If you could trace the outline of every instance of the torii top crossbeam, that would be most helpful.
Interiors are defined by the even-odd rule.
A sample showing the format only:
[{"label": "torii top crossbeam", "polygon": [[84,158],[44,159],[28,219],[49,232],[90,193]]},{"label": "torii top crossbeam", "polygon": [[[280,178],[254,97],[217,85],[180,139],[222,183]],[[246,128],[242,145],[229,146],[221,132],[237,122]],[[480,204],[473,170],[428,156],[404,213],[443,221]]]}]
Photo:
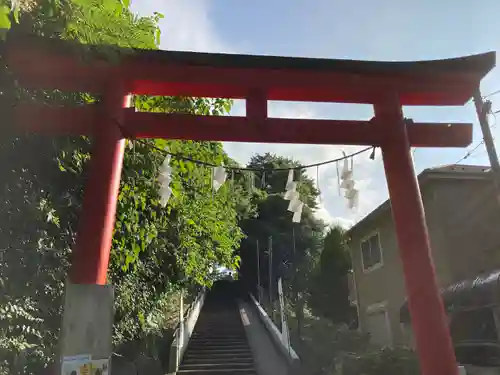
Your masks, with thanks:
[{"label": "torii top crossbeam", "polygon": [[[22,36],[9,41],[3,45],[3,53],[9,66],[24,86],[75,92],[104,93],[113,82],[121,82],[127,92],[137,94],[247,99],[247,117],[210,118],[193,116],[137,113],[128,110],[122,125],[130,137],[157,137],[183,139],[259,142],[380,145],[391,135],[385,133],[385,126],[375,127],[368,121],[302,120],[267,119],[267,100],[358,103],[376,104],[384,92],[397,92],[401,105],[463,105],[477,88],[481,79],[494,66],[495,54],[491,53],[447,60],[412,62],[377,62],[182,52],[122,49],[114,47],[91,48],[74,43],[31,36]],[[95,107],[58,109],[25,107],[21,110],[22,124],[29,124],[31,130],[67,134],[90,134],[97,111]],[[408,127],[411,146],[462,147],[471,143],[472,134],[471,127],[463,124],[429,124],[417,123]],[[68,126],[68,118],[73,125]]]},{"label": "torii top crossbeam", "polygon": [[[80,134],[93,135],[94,145],[71,273],[71,282],[105,284],[113,231],[117,197],[125,145],[124,132],[130,137],[159,137],[180,139],[255,142],[353,144],[381,146],[414,333],[423,375],[457,375],[457,365],[435,274],[423,207],[410,153],[410,146],[453,147],[467,146],[472,140],[472,124],[442,124],[404,123],[402,105],[462,105],[478,92],[480,81],[495,64],[494,53],[447,60],[420,62],[371,62],[155,51],[112,49],[115,57],[111,59],[105,48],[98,48],[108,59],[88,53],[89,48],[72,43],[27,36],[8,40],[0,45],[2,56],[21,84],[27,87],[98,93],[103,95],[100,104],[69,108],[37,107],[33,105],[19,105],[15,112],[22,128],[47,134]],[[141,113],[124,107],[128,93],[156,95],[233,98],[246,100],[246,116],[198,116],[181,114]],[[267,100],[360,103],[373,104],[375,115],[373,121],[350,121],[267,118]],[[359,313],[364,313],[363,306],[359,304]]]},{"label": "torii top crossbeam", "polygon": [[[179,96],[212,97],[246,99],[250,91],[264,91],[268,100],[326,102],[361,103],[373,104],[379,100],[381,91],[398,91],[401,105],[462,105],[468,100],[482,78],[494,66],[495,54],[491,53],[446,60],[411,62],[380,62],[245,55],[121,49],[102,47],[95,49],[101,52],[101,59],[97,59],[99,53],[89,53],[90,48],[73,43],[28,36],[10,41],[7,45],[6,55],[8,64],[18,73],[23,82],[31,86],[53,88],[70,91],[100,92],[109,77],[126,80],[128,92],[136,94]],[[105,50],[120,54],[121,62],[113,64],[113,58],[103,59]],[[87,53],[86,62],[81,58]]]}]

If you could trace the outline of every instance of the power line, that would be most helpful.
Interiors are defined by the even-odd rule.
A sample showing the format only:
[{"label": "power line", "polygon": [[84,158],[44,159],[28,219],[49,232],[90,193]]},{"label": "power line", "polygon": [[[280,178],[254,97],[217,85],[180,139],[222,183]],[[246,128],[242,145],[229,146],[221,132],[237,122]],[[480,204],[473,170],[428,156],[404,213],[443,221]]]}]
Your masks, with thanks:
[{"label": "power line", "polygon": [[500,90],[497,90],[495,91],[483,96],[483,99],[485,99],[498,94],[500,93]]},{"label": "power line", "polygon": [[[278,168],[259,168],[237,167],[223,167],[227,170],[234,171],[251,171],[255,172],[270,171],[282,171],[299,170],[322,166],[325,165],[342,161],[353,157],[374,149],[374,146],[370,146],[363,149],[345,156],[316,163],[294,167]],[[177,159],[192,162],[198,165],[202,165],[208,167],[218,167],[218,165],[212,163],[199,160],[180,154],[167,151],[147,142],[147,141],[140,139],[134,139],[136,142],[152,148],[165,155],[169,155]],[[111,119],[116,123],[124,137],[126,137],[121,124],[115,119]]]},{"label": "power line", "polygon": [[[468,158],[481,146],[485,143],[485,142],[484,138],[480,143],[476,145],[473,149],[468,151],[464,156],[453,164],[457,164],[463,161]],[[489,113],[489,114],[493,115],[493,116],[495,120],[494,124],[490,126],[490,129],[494,129],[497,125],[497,120],[495,114],[499,113],[500,111],[500,110],[493,112],[490,108]],[[484,98],[486,98],[496,94],[500,93],[500,90],[497,90],[483,97]],[[494,136],[493,138],[492,136],[492,140],[495,140]]]},{"label": "power line", "polygon": [[[262,171],[285,171],[301,169],[306,169],[338,162],[348,159],[373,149],[374,151],[375,147],[371,146],[345,156],[321,162],[296,167],[282,168],[259,168],[237,167],[225,167],[226,170],[239,171],[251,171],[255,172]],[[194,159],[187,156],[170,152],[150,144],[143,140],[135,139],[136,142],[149,146],[166,155],[169,155],[179,160],[183,160],[195,163],[196,164],[211,167],[217,167],[217,165],[215,164]],[[484,142],[483,140],[471,150],[466,153],[463,157],[458,160],[455,164],[459,163],[471,156]],[[499,94],[500,94],[500,90],[496,90],[483,96],[483,99]],[[123,134],[124,133],[121,125],[117,120],[113,120],[116,122]],[[494,112],[490,111],[490,114],[494,115],[500,113],[500,109]],[[495,117],[495,124],[489,128],[493,129],[496,125],[496,115]],[[417,149],[415,148],[412,153],[414,157]]]},{"label": "power line", "polygon": [[484,144],[484,140],[483,140],[471,150],[467,152],[464,156],[454,163],[454,164],[458,164],[471,156],[480,146]]},{"label": "power line", "polygon": [[[497,90],[482,96],[482,99],[486,99],[492,96],[494,96],[498,94],[500,94],[500,90]],[[466,106],[474,102],[472,101],[474,100],[469,100],[465,105]],[[500,111],[500,110],[496,112],[494,113],[499,113]]]},{"label": "power line", "polygon": [[[259,168],[237,167],[223,167],[227,170],[244,171],[285,171],[301,169],[306,169],[316,167],[333,163],[341,161],[358,155],[366,152],[372,149],[374,147],[370,146],[361,150],[339,158],[333,159],[312,164],[297,166],[299,167],[275,168]],[[196,164],[205,166],[210,167],[217,167],[218,165],[212,163],[206,162],[188,157],[184,155],[173,153],[150,144],[143,140],[136,140],[135,141],[153,148],[158,151],[166,155],[170,155],[176,159],[188,161],[192,162]]]}]

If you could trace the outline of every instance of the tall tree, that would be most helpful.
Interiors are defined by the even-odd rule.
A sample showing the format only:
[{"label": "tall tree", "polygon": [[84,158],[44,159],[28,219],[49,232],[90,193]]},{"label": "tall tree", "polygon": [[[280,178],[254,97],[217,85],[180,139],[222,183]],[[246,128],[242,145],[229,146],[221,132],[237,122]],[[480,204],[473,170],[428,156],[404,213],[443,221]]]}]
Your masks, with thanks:
[{"label": "tall tree", "polygon": [[[50,91],[27,91],[21,87],[5,65],[1,65],[0,70],[2,85],[0,100],[2,112],[5,116],[2,125],[2,138],[0,142],[0,168],[3,179],[1,194],[2,206],[0,213],[0,289],[0,374],[18,352],[29,351],[27,371],[38,373],[40,369],[52,356],[57,338],[60,319],[63,288],[83,193],[84,167],[90,153],[90,140],[83,137],[60,137],[52,139],[41,136],[11,136],[7,130],[14,125],[9,110],[19,100],[35,100],[41,103],[51,103],[75,105],[98,99],[79,94],[66,94]],[[11,27],[6,37],[15,41],[18,34],[31,33],[52,37],[89,42],[85,35],[93,34],[93,42],[113,44],[120,44],[124,24],[135,34],[123,44],[135,47],[155,48],[157,44],[158,17],[135,17],[117,0],[102,0],[92,9],[91,4],[66,1],[39,0],[17,2],[17,7],[8,2],[2,6],[2,10],[15,8],[10,15]],[[106,19],[106,28],[89,32],[89,25],[105,24],[102,19]]]},{"label": "tall tree", "polygon": [[353,317],[353,310],[350,305],[347,275],[351,268],[351,264],[348,246],[344,237],[344,231],[341,227],[335,226],[329,229],[324,239],[320,258],[312,274],[311,283],[311,293],[308,303],[315,315],[325,317],[336,323],[349,323]]},{"label": "tall tree", "polygon": [[[180,160],[173,160],[173,195],[166,210],[159,205],[157,170],[165,156],[160,150],[167,146],[170,151],[215,164],[232,163],[218,142],[189,142],[151,140],[142,143],[130,142],[125,155],[108,279],[116,286],[115,312],[115,342],[117,346],[142,337],[152,330],[165,313],[164,305],[177,287],[194,284],[210,284],[210,270],[216,263],[234,269],[238,264],[238,258],[234,253],[243,235],[237,221],[252,214],[248,195],[242,187],[226,184],[214,195],[211,189],[211,170]],[[53,139],[41,136],[5,137],[0,140],[0,171],[2,178],[0,225],[0,375],[7,365],[5,361],[22,351],[29,351],[26,373],[37,373],[54,355],[60,321],[62,294],[82,202],[86,163],[91,156],[91,139],[83,137],[59,137]],[[18,15],[10,14],[12,26],[6,37],[15,39],[15,34],[28,32],[55,38],[72,39],[82,42],[141,48],[157,48],[159,43],[158,14],[148,17],[137,17],[128,10],[128,3],[115,0],[78,0],[66,1],[37,0],[21,2]],[[0,98],[3,108],[10,108],[19,98],[35,100],[41,103],[74,105],[98,101],[100,97],[47,91],[28,91],[21,88],[5,66],[1,66],[2,86]],[[209,115],[219,115],[228,112],[232,104],[227,100],[137,96],[135,100],[137,109],[143,111],[178,111]],[[110,52],[110,58],[120,57],[114,48],[105,47],[101,52]],[[8,118],[2,123],[3,130],[12,125],[12,120]]]},{"label": "tall tree", "polygon": [[[307,281],[316,257],[319,253],[324,224],[314,217],[314,209],[317,205],[316,201],[319,194],[312,181],[300,167],[298,162],[271,154],[255,155],[250,161],[248,167],[258,170],[255,174],[255,186],[261,188],[262,194],[257,196],[255,203],[258,208],[258,216],[244,221],[241,225],[247,237],[243,242],[240,250],[242,259],[242,278],[250,289],[254,290],[257,283],[257,264],[256,243],[259,242],[260,276],[261,284],[267,291],[272,293],[272,298],[277,299],[277,279],[282,277],[288,302],[293,306],[297,319],[298,333],[299,337],[303,318],[303,312],[308,293],[308,285]],[[287,211],[289,202],[283,199],[288,173],[287,168],[294,168],[294,180],[299,182],[298,187],[300,199],[306,203],[300,223],[292,223],[292,213]],[[272,237],[272,267],[269,273],[269,241]]]},{"label": "tall tree", "polygon": [[297,190],[299,191],[301,198],[308,208],[314,210],[317,206],[317,200],[319,193],[314,184],[313,180],[306,175],[305,170],[300,168],[300,163],[294,160],[268,153],[261,155],[254,155],[248,164],[247,167],[256,169],[255,178],[255,186],[263,190],[270,195],[282,195],[285,189],[289,171],[282,169],[293,168],[294,180],[299,182]]}]

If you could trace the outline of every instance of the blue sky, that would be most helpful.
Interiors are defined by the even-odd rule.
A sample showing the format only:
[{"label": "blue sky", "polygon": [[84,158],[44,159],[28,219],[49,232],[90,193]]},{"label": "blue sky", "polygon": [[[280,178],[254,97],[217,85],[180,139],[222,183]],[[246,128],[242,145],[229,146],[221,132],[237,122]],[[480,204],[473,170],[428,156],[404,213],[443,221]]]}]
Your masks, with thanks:
[{"label": "blue sky", "polygon": [[[217,0],[132,0],[132,10],[142,15],[149,15],[156,10],[166,16],[161,22],[162,36],[162,49],[198,51],[373,60],[414,60],[446,58],[498,50],[500,46],[500,2],[496,0],[422,0],[297,0],[239,1]],[[356,211],[348,210],[344,199],[338,195],[335,167],[324,167],[319,170],[319,186],[322,192],[322,205],[318,215],[329,221],[345,224],[356,222],[388,197],[380,154],[375,161],[369,160],[368,155],[362,155],[354,159],[354,174],[360,188],[360,205]],[[244,164],[253,153],[272,152],[297,159],[305,164],[341,156],[341,150],[352,152],[357,147],[327,146],[244,144],[224,144],[229,155]],[[300,103],[270,103],[270,117],[357,119],[370,119],[373,113],[370,106]],[[470,149],[482,140],[473,105],[469,104],[464,107],[433,108],[429,107],[405,108],[405,115],[419,121],[466,121],[474,123],[474,142]],[[466,153],[467,149],[417,149],[413,156],[417,172],[433,166],[454,163]],[[494,69],[482,83],[482,93],[486,94],[500,89],[500,70]],[[489,165],[484,147],[480,147],[464,163]],[[244,114],[244,103],[236,103],[233,114]],[[500,109],[500,95],[491,97],[494,109]],[[494,136],[500,135],[500,126],[493,129]],[[316,179],[316,169],[309,172]]]}]

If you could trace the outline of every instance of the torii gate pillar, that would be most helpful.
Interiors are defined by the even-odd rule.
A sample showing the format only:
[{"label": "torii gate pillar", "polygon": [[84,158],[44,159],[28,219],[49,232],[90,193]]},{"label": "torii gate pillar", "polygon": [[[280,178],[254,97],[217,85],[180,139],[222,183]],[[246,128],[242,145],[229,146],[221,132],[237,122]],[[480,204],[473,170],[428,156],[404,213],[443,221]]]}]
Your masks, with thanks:
[{"label": "torii gate pillar", "polygon": [[429,238],[420,191],[413,164],[407,131],[398,97],[395,95],[374,106],[376,123],[389,128],[388,137],[382,143],[383,162],[388,186],[392,212],[403,269],[406,289],[412,317],[412,326],[419,355],[422,374],[429,375],[450,375],[459,374],[453,346],[449,333],[448,325],[442,300],[440,296],[433,263]]},{"label": "torii gate pillar", "polygon": [[114,286],[107,283],[107,273],[115,221],[116,211],[125,146],[125,139],[116,122],[123,122],[123,108],[129,106],[129,97],[124,95],[123,88],[118,80],[104,92],[94,124],[95,129],[92,139],[93,144],[88,176],[84,192],[83,209],[81,214],[69,277],[66,287],[64,310],[60,340],[61,361],[55,373],[59,374],[65,358],[84,353],[90,354],[93,359],[109,361],[112,355],[112,335],[114,303]]},{"label": "torii gate pillar", "polygon": [[93,125],[97,128],[94,133],[92,153],[90,161],[89,176],[85,186],[83,206],[77,236],[70,274],[70,281],[76,284],[89,284],[106,285],[109,258],[115,222],[115,218],[125,146],[125,139],[116,122],[123,122],[123,108],[129,107],[129,99],[118,80],[103,96],[103,102],[99,104],[100,109],[97,123]]},{"label": "torii gate pillar", "polygon": [[[130,138],[162,138],[179,140],[367,145],[381,147],[405,278],[410,310],[422,372],[426,375],[458,375],[458,369],[436,280],[421,198],[410,154],[410,147],[466,147],[472,142],[472,124],[403,123],[401,105],[464,105],[477,89],[482,78],[494,67],[495,53],[436,61],[395,63],[191,53],[170,51],[124,50],[119,63],[108,61],[99,53],[84,62],[81,57],[88,49],[66,41],[20,35],[0,43],[2,57],[22,84],[27,88],[56,89],[65,92],[85,92],[104,96],[104,104],[57,108],[30,104],[16,106],[16,114],[20,125],[26,131],[51,135],[78,135],[95,136],[90,175],[85,192],[84,208],[71,275],[72,282],[86,289],[103,289],[105,284],[125,141],[118,128],[116,120]],[[247,117],[229,116],[201,116],[176,113],[144,113],[122,110],[124,90],[139,95],[152,95],[242,99],[250,99]],[[267,100],[374,104],[376,121],[353,121],[267,118]],[[110,77],[117,83],[127,81],[126,87],[109,90]],[[385,93],[398,93],[381,98]]]}]

